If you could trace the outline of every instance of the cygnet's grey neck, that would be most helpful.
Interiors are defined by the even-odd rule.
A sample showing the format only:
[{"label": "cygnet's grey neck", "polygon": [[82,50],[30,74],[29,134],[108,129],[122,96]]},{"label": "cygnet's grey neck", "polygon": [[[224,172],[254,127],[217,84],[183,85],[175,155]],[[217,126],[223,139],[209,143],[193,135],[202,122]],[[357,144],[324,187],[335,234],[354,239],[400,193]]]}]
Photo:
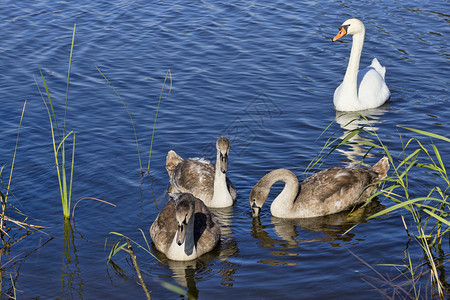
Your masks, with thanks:
[{"label": "cygnet's grey neck", "polygon": [[228,189],[226,178],[227,164],[227,156],[225,156],[225,160],[223,160],[223,155],[218,149],[217,153],[215,169],[214,186],[214,190],[212,199],[208,206],[211,207],[227,207],[233,205],[233,200]]}]

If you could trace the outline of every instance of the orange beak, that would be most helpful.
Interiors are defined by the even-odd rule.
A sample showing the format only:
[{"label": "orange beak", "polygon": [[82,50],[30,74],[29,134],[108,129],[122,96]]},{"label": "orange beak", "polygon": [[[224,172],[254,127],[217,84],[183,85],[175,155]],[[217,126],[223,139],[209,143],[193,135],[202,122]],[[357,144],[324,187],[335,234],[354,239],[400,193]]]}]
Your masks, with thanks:
[{"label": "orange beak", "polygon": [[341,27],[338,33],[332,40],[333,42],[346,35],[347,33],[346,29],[344,28],[346,27]]}]

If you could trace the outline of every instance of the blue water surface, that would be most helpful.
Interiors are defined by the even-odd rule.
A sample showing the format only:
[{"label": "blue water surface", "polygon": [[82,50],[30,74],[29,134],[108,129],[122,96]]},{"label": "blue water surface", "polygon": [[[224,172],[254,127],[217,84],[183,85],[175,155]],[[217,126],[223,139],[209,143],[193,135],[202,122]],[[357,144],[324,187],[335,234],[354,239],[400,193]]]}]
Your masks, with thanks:
[{"label": "blue water surface", "polygon": [[[109,233],[118,232],[147,247],[141,228],[150,244],[148,229],[167,199],[168,176],[165,167],[165,156],[171,148],[184,158],[203,156],[214,161],[215,140],[224,134],[232,141],[228,175],[238,190],[238,198],[234,207],[216,212],[223,224],[221,245],[215,251],[193,262],[176,263],[159,256],[161,261],[135,246],[143,277],[154,299],[183,298],[163,285],[168,282],[201,299],[304,299],[406,297],[414,295],[413,284],[396,269],[381,264],[405,264],[408,251],[416,264],[423,262],[423,254],[415,240],[409,241],[401,217],[405,215],[407,226],[413,226],[408,213],[401,211],[362,223],[345,235],[341,234],[374,212],[393,205],[391,201],[383,198],[349,218],[346,213],[315,220],[282,220],[271,217],[268,203],[264,206],[260,219],[252,219],[248,199],[251,188],[265,173],[277,168],[289,168],[301,179],[325,167],[357,164],[369,149],[355,144],[341,147],[305,173],[308,165],[321,151],[328,138],[339,138],[354,127],[359,115],[337,113],[332,105],[333,93],[345,74],[352,39],[347,37],[336,43],[330,42],[344,20],[354,17],[361,19],[367,29],[361,64],[366,67],[375,56],[387,68],[386,80],[392,94],[388,105],[365,113],[381,140],[395,157],[401,154],[402,146],[409,138],[417,137],[427,145],[432,141],[397,126],[413,127],[448,137],[450,114],[448,109],[450,16],[448,3],[436,1],[163,1],[101,1],[88,2],[60,1],[2,1],[0,20],[0,166],[4,165],[1,190],[5,194],[11,168],[22,109],[25,104],[8,200],[10,216],[23,220],[14,207],[29,217],[27,223],[46,226],[44,230],[27,236],[1,251],[2,299],[16,292],[18,299],[145,299],[129,255],[122,251],[109,264],[106,259],[118,237]],[[83,199],[75,208],[75,225],[64,225],[48,112],[40,93],[47,99],[40,70],[49,89],[60,131],[75,132],[76,144],[72,204],[85,197],[94,197],[113,203],[115,207],[90,199]],[[410,191],[414,196],[425,195],[434,184],[441,184],[436,173],[428,171],[410,179]],[[434,139],[444,162],[448,161],[450,153],[449,143]],[[76,24],[67,106],[65,110],[70,50]],[[372,149],[364,164],[373,164],[384,155],[380,149]],[[430,277],[427,272],[422,279],[421,296],[430,296]],[[152,147],[149,174],[141,176],[141,169],[147,171],[154,123],[158,111],[156,129]],[[357,138],[375,142],[377,137],[362,132]],[[11,230],[11,240],[17,240],[25,231]],[[271,199],[282,189],[280,182],[271,193]],[[168,73],[160,105],[157,112],[160,93]],[[441,272],[441,281],[448,282],[448,274]],[[448,254],[449,245],[444,243],[441,250]],[[71,150],[72,134],[67,141]],[[449,267],[444,258],[443,270]]]}]

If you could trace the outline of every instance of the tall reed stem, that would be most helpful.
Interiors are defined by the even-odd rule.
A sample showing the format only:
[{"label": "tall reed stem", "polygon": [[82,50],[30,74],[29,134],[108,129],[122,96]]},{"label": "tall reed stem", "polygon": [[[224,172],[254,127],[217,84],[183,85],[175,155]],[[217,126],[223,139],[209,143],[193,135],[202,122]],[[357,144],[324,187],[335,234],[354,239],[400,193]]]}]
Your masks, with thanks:
[{"label": "tall reed stem", "polygon": [[[69,219],[70,215],[72,189],[74,165],[75,149],[75,133],[72,131],[66,134],[66,126],[68,102],[69,85],[74,43],[76,29],[76,25],[75,23],[73,30],[72,40],[70,54],[68,72],[66,87],[66,93],[65,110],[63,128],[62,137],[60,134],[56,116],[52,100],[51,101],[50,93],[41,69],[39,68],[48,101],[48,105],[35,78],[36,84],[47,111],[50,123],[52,139],[53,150],[59,186],[64,218]],[[66,152],[65,143],[67,138],[73,134],[72,146],[71,168],[69,186],[69,191],[67,186],[66,163],[65,150]],[[57,135],[61,140],[57,146],[55,135],[55,129],[53,126],[53,121],[55,122]],[[61,154],[61,165],[58,157],[59,151]]]},{"label": "tall reed stem", "polygon": [[154,123],[152,134],[150,149],[149,153],[148,166],[147,173],[149,173],[150,167],[151,155],[152,151],[153,143],[155,132],[157,119],[161,100],[165,86],[168,77],[169,75],[170,81],[170,86],[168,94],[170,94],[170,92],[172,88],[172,79],[170,69],[169,69],[166,74],[161,91],[159,99],[156,113]]}]

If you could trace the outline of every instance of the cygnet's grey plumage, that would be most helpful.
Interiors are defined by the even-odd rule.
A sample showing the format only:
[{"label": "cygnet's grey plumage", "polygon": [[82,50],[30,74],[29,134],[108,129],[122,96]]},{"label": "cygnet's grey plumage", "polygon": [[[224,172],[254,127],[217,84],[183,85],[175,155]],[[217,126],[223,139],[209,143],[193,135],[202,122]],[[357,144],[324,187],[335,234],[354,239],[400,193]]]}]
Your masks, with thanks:
[{"label": "cygnet's grey plumage", "polygon": [[214,249],[220,240],[221,232],[219,225],[216,220],[202,201],[190,194],[185,193],[179,194],[170,194],[170,199],[160,212],[150,228],[150,234],[153,242],[158,250],[166,255],[169,259],[183,261],[192,260]]},{"label": "cygnet's grey plumage", "polygon": [[230,149],[230,141],[225,137],[221,137],[216,141],[217,157],[215,165],[203,158],[188,159],[184,160],[172,150],[169,151],[166,160],[166,169],[170,178],[170,183],[169,192],[178,193],[186,192],[192,194],[203,201],[209,207],[225,207],[232,206],[236,197],[236,190],[226,175],[228,168],[228,156]]},{"label": "cygnet's grey plumage", "polygon": [[271,206],[271,212],[273,216],[281,218],[305,218],[323,216],[335,213],[349,209],[356,205],[365,201],[378,190],[378,186],[377,181],[385,178],[389,169],[389,163],[387,157],[383,157],[373,166],[369,169],[363,168],[356,168],[334,167],[321,171],[304,180],[301,185],[300,190],[298,180],[294,173],[286,169],[278,169],[270,172],[263,177],[259,181],[253,188],[250,195],[250,204],[254,216],[258,216],[262,206],[268,197],[271,187],[275,182],[282,181],[286,183],[284,188],[280,194],[276,197]]}]

